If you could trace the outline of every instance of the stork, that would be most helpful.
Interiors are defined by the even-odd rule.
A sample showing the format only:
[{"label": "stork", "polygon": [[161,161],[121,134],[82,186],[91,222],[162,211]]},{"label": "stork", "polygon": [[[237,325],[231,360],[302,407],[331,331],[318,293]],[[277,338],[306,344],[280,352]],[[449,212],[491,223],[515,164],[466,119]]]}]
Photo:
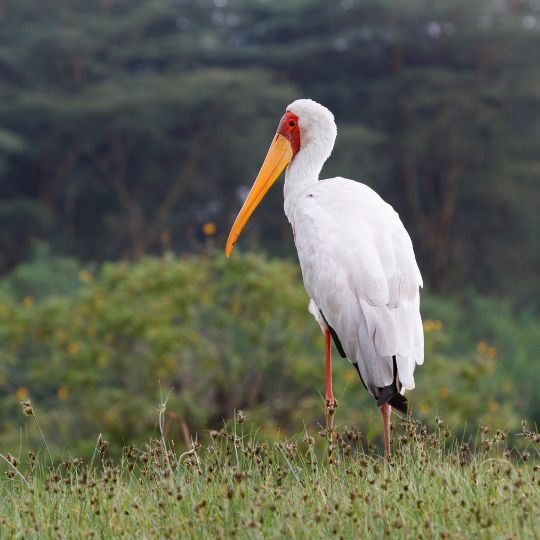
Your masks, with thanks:
[{"label": "stork", "polygon": [[390,424],[392,408],[407,414],[408,404],[403,392],[414,389],[414,364],[422,364],[424,355],[423,329],[419,306],[419,289],[423,285],[411,240],[397,213],[374,191],[364,184],[340,177],[319,180],[319,175],[334,146],[337,130],[333,115],[327,108],[310,99],[299,99],[290,104],[286,109],[259,173],[232,227],[226,246],[226,256],[230,255],[247,221],[268,190],[287,166],[284,187],[284,210],[292,229],[306,291],[310,297],[309,308],[325,334],[326,352],[326,410],[334,410],[336,404],[332,389],[331,346],[332,339],[341,356],[347,358],[355,367],[365,388],[375,399],[383,417],[385,459],[390,460]]}]

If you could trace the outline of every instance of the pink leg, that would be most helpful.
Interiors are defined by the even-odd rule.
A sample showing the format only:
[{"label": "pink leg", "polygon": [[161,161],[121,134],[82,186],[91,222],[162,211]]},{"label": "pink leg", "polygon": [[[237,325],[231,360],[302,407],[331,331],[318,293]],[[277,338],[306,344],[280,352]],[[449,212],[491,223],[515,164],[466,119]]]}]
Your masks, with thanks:
[{"label": "pink leg", "polygon": [[326,397],[327,405],[334,400],[333,394],[332,383],[332,371],[331,348],[331,334],[329,330],[325,330],[325,335],[326,362]]},{"label": "pink leg", "polygon": [[328,464],[334,463],[333,452],[335,443],[334,422],[334,416],[337,406],[337,402],[333,396],[332,381],[331,341],[331,334],[328,329],[325,333],[326,365],[326,391],[325,395],[326,405],[325,410],[328,444]]},{"label": "pink leg", "polygon": [[333,430],[334,422],[333,423],[335,411],[337,407],[337,402],[333,396],[332,381],[332,371],[331,348],[331,334],[328,329],[325,333],[326,363],[326,409],[325,414],[327,418],[327,427]]},{"label": "pink leg", "polygon": [[390,405],[387,403],[380,407],[381,412],[383,417],[384,431],[384,453],[385,459],[388,463],[390,460],[390,421],[392,409]]}]

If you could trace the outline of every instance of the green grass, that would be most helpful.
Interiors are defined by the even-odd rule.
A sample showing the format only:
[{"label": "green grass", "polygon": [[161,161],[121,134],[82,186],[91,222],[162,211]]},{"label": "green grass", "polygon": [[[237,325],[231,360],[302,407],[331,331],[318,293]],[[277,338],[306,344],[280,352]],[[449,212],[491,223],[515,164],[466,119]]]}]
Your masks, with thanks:
[{"label": "green grass", "polygon": [[394,432],[394,452],[392,465],[385,464],[376,448],[363,446],[363,437],[352,428],[334,433],[332,465],[328,465],[326,454],[327,435],[324,431],[274,443],[259,442],[240,417],[219,431],[211,431],[208,444],[183,454],[159,437],[140,448],[126,447],[120,459],[113,461],[107,455],[107,443],[99,439],[94,456],[88,463],[72,457],[52,468],[47,450],[16,458],[4,456],[11,464],[4,463],[5,474],[0,484],[0,538],[148,537],[169,538],[359,538],[539,538],[540,471],[536,461],[540,436],[523,428],[524,449],[519,452],[507,448],[506,434],[480,429],[477,442],[472,448],[449,435],[442,421],[434,434],[414,421],[400,420]]}]

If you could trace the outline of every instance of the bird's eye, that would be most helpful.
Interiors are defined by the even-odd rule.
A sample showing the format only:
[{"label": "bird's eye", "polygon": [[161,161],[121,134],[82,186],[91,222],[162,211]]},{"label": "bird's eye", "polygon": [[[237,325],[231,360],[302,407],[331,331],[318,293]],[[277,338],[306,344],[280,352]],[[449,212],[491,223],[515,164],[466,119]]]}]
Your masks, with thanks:
[{"label": "bird's eye", "polygon": [[289,126],[294,127],[296,124],[295,120],[290,120],[289,122]]}]

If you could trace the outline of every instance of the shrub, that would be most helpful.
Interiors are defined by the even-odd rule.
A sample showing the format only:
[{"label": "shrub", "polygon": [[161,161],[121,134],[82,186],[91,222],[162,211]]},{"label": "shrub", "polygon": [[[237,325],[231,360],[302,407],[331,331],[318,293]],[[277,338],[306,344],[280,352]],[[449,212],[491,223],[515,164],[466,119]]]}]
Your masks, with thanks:
[{"label": "shrub", "polygon": [[[67,444],[78,453],[89,453],[99,432],[119,448],[123,443],[143,441],[155,431],[155,406],[168,395],[167,436],[182,441],[186,427],[191,436],[205,436],[206,430],[217,426],[236,409],[249,409],[251,420],[262,425],[264,437],[273,438],[280,431],[297,433],[302,424],[323,422],[324,360],[323,336],[307,311],[307,299],[296,263],[257,255],[236,253],[229,261],[222,255],[175,258],[146,258],[136,263],[104,264],[95,274],[81,273],[82,284],[69,295],[57,295],[37,299],[27,295],[22,301],[5,293],[0,304],[0,426],[0,441],[7,446],[18,445],[19,401],[30,398],[38,405],[47,434],[56,445]],[[461,348],[452,353],[453,336],[439,320],[426,319],[426,364],[417,370],[417,390],[411,395],[416,415],[432,421],[438,412],[457,424],[469,419],[474,430],[479,422],[519,426],[517,413],[525,410],[516,395],[502,391],[509,375],[491,349]],[[340,403],[336,421],[376,434],[379,427],[379,413],[372,398],[367,395],[350,364],[335,355],[335,394]]]}]

